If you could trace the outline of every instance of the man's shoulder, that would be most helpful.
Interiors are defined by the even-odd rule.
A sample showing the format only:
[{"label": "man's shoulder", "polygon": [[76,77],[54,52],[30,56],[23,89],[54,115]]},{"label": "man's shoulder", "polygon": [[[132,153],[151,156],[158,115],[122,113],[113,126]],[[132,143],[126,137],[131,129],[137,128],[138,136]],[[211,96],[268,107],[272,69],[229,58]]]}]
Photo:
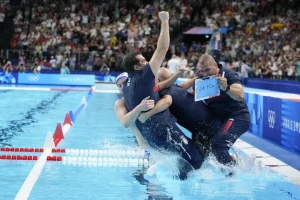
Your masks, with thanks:
[{"label": "man's shoulder", "polygon": [[125,100],[123,96],[122,98],[121,98],[117,100],[116,100],[115,105],[116,106],[114,107],[119,106],[125,105]]},{"label": "man's shoulder", "polygon": [[225,69],[223,70],[227,76],[231,76],[238,75],[237,72],[230,69]]},{"label": "man's shoulder", "polygon": [[228,69],[224,70],[225,72],[225,76],[227,79],[229,84],[232,84],[237,83],[241,84],[240,80],[241,81],[239,76],[238,73],[232,70]]}]

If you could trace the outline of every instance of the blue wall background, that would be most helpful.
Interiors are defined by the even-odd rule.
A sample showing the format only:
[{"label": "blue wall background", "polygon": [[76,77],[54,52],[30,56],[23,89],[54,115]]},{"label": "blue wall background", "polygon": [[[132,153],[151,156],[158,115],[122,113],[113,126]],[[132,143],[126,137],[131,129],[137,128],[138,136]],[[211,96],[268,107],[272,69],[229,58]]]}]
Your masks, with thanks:
[{"label": "blue wall background", "polygon": [[249,78],[248,81],[248,87],[262,89],[270,90],[275,91],[283,92],[300,94],[300,81],[286,80],[276,80],[260,78]]},{"label": "blue wall background", "polygon": [[263,96],[257,94],[249,93],[245,93],[245,97],[251,116],[251,126],[249,131],[253,134],[263,138],[265,138],[285,147],[293,151],[300,153],[300,102],[271,97]]}]

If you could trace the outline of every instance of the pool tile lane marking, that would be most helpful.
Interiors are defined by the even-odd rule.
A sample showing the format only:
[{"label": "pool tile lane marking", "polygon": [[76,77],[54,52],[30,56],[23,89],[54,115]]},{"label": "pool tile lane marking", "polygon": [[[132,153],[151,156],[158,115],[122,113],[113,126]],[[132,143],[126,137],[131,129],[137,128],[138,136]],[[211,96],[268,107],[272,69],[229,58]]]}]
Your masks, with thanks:
[{"label": "pool tile lane marking", "polygon": [[[240,139],[238,139],[236,143],[233,146],[239,149],[245,153],[249,155],[254,154],[256,155],[256,160],[261,162],[264,165],[269,167],[275,172],[279,174],[288,178],[288,180],[298,185],[300,185],[300,171],[297,170],[283,162],[272,156],[254,147],[253,148],[249,148],[251,145],[247,143]],[[238,148],[238,146],[243,147],[247,147],[245,148]]]},{"label": "pool tile lane marking", "polygon": [[15,200],[23,200],[28,199],[29,196],[31,191],[39,176],[45,164],[48,155],[49,156],[51,154],[52,150],[52,148],[55,148],[53,140],[51,133],[47,133],[44,146],[44,151],[32,169],[21,187],[17,194],[15,198]]}]

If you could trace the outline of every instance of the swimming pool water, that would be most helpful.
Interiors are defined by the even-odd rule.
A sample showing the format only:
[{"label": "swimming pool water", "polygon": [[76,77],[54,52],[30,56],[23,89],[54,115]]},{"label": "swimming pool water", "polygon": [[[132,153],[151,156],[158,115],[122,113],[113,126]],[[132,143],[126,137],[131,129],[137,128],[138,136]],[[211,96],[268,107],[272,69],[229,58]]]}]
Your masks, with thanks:
[{"label": "swimming pool water", "polygon": [[[197,172],[186,181],[178,181],[157,172],[157,177],[152,177],[144,173],[143,167],[96,166],[64,164],[60,162],[47,162],[28,199],[122,199],[126,200],[133,199],[237,199],[265,199],[300,199],[300,187],[293,184],[266,168],[253,168],[249,170],[239,171],[233,178],[225,178],[223,174],[209,165]],[[42,147],[47,132],[54,132],[55,127],[58,122],[62,123],[65,115],[70,110],[75,111],[80,104],[81,98],[88,92],[20,91],[0,92],[2,102],[1,113],[6,113],[0,116],[1,124],[0,140],[1,146],[26,147]],[[81,149],[130,149],[135,148],[136,144],[131,132],[120,125],[114,113],[113,105],[118,96],[117,94],[103,93],[95,93],[86,106],[77,117],[76,122],[66,134],[64,139],[59,143],[58,148]],[[0,160],[0,187],[5,189],[0,195],[0,199],[13,199],[17,193],[36,161],[6,161]],[[167,167],[173,163],[166,163]]]}]

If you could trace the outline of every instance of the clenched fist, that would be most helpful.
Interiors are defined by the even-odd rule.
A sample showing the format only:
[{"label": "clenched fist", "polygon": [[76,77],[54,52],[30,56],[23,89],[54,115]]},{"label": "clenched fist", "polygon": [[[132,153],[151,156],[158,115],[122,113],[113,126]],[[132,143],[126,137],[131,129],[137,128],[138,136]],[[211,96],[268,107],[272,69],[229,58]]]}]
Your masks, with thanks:
[{"label": "clenched fist", "polygon": [[170,20],[169,19],[169,13],[165,11],[161,11],[160,13],[159,11],[159,16],[162,22]]}]

